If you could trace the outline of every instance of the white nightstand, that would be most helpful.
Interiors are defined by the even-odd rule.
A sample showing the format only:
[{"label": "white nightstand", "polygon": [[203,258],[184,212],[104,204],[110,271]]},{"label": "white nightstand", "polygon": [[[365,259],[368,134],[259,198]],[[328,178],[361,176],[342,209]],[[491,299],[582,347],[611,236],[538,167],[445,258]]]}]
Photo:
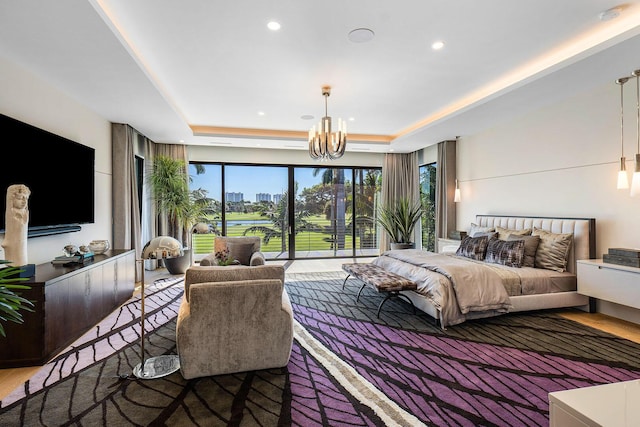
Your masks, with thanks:
[{"label": "white nightstand", "polygon": [[455,253],[459,246],[461,242],[461,240],[448,239],[444,238],[438,238],[437,245],[437,253]]},{"label": "white nightstand", "polygon": [[580,427],[589,426],[624,427],[637,426],[640,419],[640,380],[628,381],[549,393],[550,427]]},{"label": "white nightstand", "polygon": [[600,259],[593,259],[589,260],[577,260],[577,292],[587,296],[635,308],[640,308],[640,268],[630,267],[615,264],[605,263]]}]

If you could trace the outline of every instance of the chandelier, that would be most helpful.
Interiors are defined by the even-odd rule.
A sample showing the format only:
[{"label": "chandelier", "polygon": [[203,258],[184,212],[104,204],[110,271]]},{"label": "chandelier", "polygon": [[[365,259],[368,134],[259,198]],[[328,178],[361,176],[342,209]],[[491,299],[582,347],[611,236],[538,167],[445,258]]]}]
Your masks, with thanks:
[{"label": "chandelier", "polygon": [[317,126],[313,126],[309,132],[309,153],[311,158],[317,160],[323,160],[337,159],[343,156],[346,147],[347,137],[346,123],[342,119],[338,118],[338,124],[337,131],[332,133],[331,119],[328,115],[327,110],[327,101],[331,91],[329,85],[322,87],[322,94],[325,98],[325,115]]}]

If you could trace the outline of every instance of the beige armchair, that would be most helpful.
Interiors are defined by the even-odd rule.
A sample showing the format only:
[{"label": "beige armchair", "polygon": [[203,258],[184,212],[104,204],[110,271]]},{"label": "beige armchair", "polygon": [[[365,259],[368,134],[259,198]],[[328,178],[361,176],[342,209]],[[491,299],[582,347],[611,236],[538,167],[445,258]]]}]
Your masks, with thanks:
[{"label": "beige armchair", "polygon": [[185,379],[287,366],[290,357],[293,340],[293,317],[291,304],[284,285],[284,267],[280,265],[251,266],[214,266],[210,267],[192,266],[185,272],[185,291],[177,318],[176,337],[181,373]]},{"label": "beige armchair", "polygon": [[214,244],[213,253],[207,255],[201,259],[200,266],[213,266],[218,264],[215,253],[227,249],[231,257],[236,260],[242,265],[248,265],[253,266],[266,264],[264,255],[261,251],[261,238],[258,236],[217,236],[214,240]]}]

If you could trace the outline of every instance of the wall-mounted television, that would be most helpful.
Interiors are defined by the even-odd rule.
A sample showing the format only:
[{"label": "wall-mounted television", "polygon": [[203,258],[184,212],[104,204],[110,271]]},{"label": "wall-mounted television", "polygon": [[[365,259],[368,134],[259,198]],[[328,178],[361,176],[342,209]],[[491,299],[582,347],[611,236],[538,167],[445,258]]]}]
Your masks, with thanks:
[{"label": "wall-mounted television", "polygon": [[24,184],[32,191],[28,201],[29,213],[29,237],[80,230],[79,224],[93,223],[95,218],[94,205],[95,187],[94,182],[95,150],[89,147],[4,115],[0,114],[0,140],[3,153],[0,168],[0,210],[2,217],[0,232],[5,232],[6,195],[8,186],[15,184]]}]

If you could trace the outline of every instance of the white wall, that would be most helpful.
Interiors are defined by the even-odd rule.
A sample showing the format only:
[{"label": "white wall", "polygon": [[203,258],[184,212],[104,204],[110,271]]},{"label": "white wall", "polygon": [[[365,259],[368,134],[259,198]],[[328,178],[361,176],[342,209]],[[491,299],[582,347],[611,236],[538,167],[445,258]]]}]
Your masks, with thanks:
[{"label": "white wall", "polygon": [[[57,235],[29,238],[27,243],[29,263],[37,264],[49,262],[57,256],[62,254],[62,248],[67,244],[83,245],[95,239],[107,239],[112,242],[111,161],[111,123],[102,118],[65,95],[40,78],[12,63],[0,58],[0,113],[14,118],[96,149],[95,170],[96,199],[95,204],[95,223],[80,226],[82,231]],[[2,147],[5,152],[4,161],[24,161],[25,167],[29,167],[26,159],[30,153],[20,151],[19,139],[11,150],[17,150],[17,154],[10,154],[6,144]],[[72,183],[73,175],[65,177],[51,177],[51,191],[73,191],[73,186],[64,186]],[[34,171],[45,175],[48,171]],[[4,252],[0,252],[0,259],[4,259]],[[64,205],[51,208],[64,209]],[[0,197],[7,197],[4,191]],[[4,211],[1,219],[4,221]]]},{"label": "white wall", "polygon": [[[461,137],[457,145],[458,165],[457,171],[462,200],[457,207],[457,229],[466,230],[477,214],[496,214],[565,217],[591,217],[596,219],[597,258],[611,247],[640,247],[640,198],[630,198],[628,190],[616,190],[616,183],[620,154],[620,108],[619,87],[612,81],[585,93],[552,104],[479,133]],[[634,93],[629,90],[625,105],[625,151],[628,172],[634,170],[633,158],[636,151],[636,114]],[[609,304],[601,304],[597,310],[640,323],[640,312]]]}]

